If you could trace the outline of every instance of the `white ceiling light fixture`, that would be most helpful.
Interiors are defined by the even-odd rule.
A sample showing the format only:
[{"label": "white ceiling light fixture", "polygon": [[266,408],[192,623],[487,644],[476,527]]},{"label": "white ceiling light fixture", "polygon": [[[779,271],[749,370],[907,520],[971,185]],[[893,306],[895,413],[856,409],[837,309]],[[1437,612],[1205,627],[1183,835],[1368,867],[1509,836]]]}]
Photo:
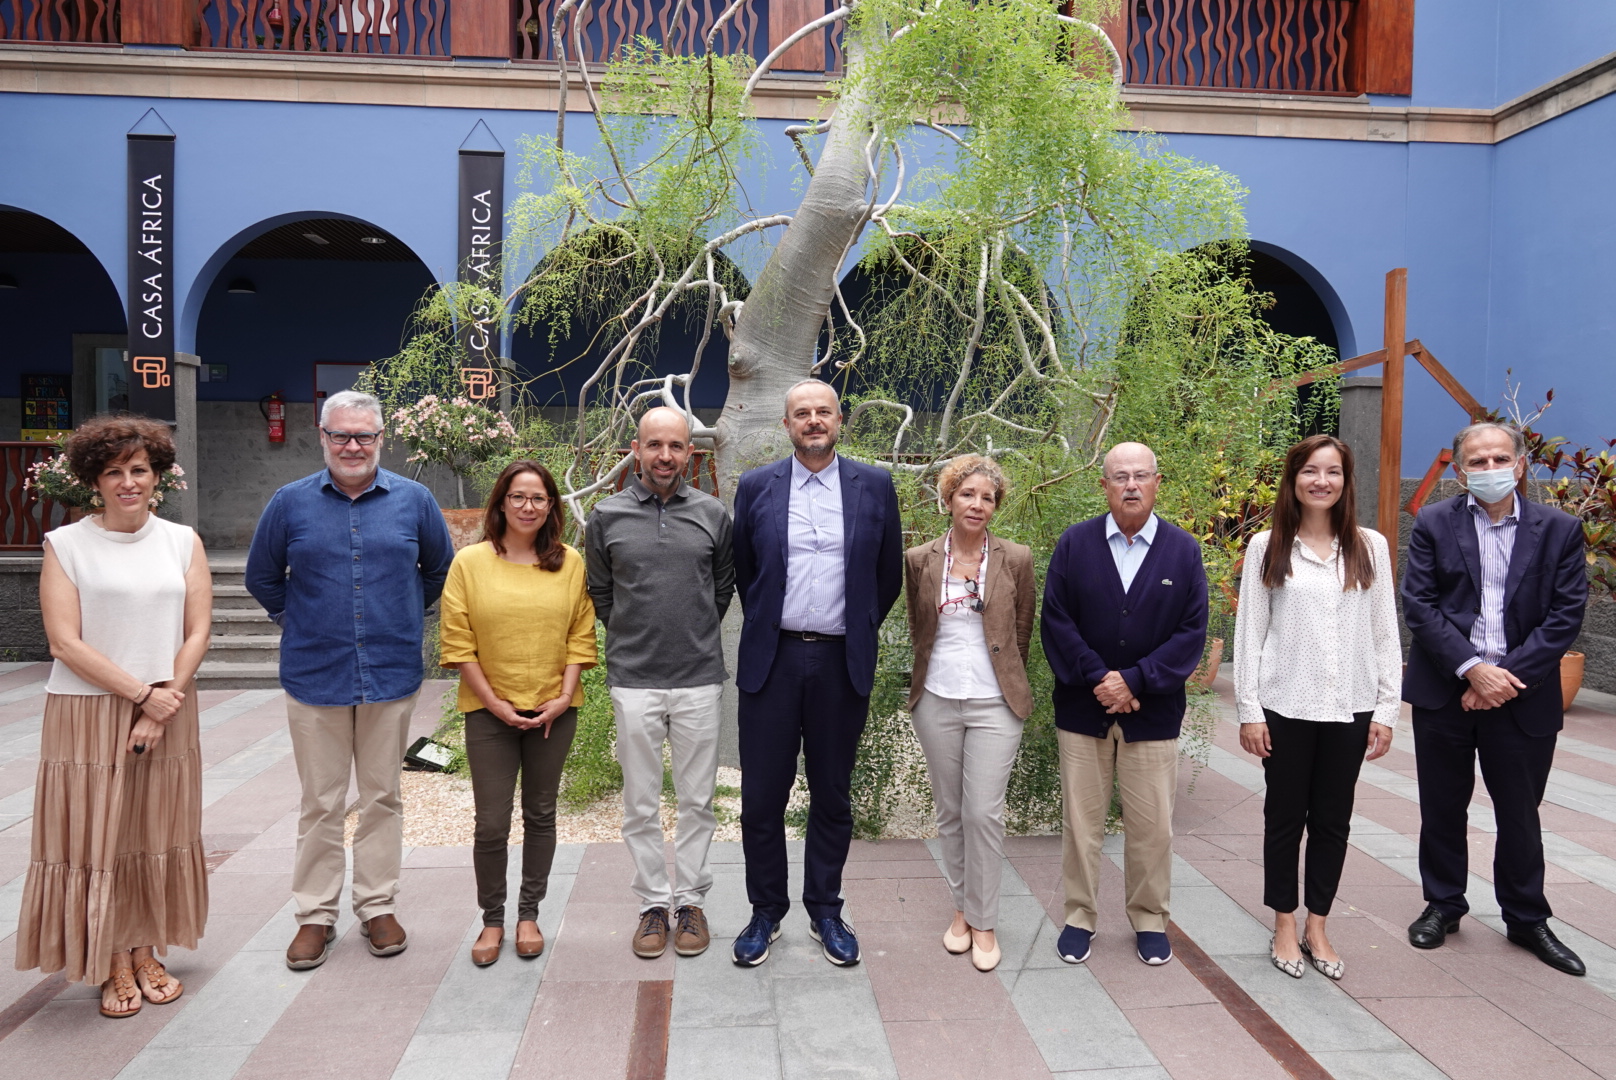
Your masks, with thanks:
[{"label": "white ceiling light fixture", "polygon": [[387,243],[387,238],[380,236],[365,236],[360,238],[362,243],[373,245],[382,245]]}]

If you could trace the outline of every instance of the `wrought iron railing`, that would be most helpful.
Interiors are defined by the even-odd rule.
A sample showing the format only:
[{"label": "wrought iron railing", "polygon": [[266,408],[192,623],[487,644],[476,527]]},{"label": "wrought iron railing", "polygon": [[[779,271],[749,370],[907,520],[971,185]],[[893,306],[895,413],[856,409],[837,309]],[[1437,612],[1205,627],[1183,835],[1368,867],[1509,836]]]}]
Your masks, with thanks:
[{"label": "wrought iron railing", "polygon": [[450,0],[204,0],[201,11],[200,40],[201,48],[288,53],[426,57],[447,57],[452,54],[448,23]]},{"label": "wrought iron railing", "polygon": [[1352,20],[1360,5],[1352,0],[1126,0],[1126,80],[1130,85],[1314,94],[1355,94],[1348,62]]},{"label": "wrought iron railing", "polygon": [[41,548],[44,533],[67,521],[67,508],[53,502],[37,500],[24,486],[30,466],[53,456],[60,450],[55,444],[39,442],[0,442],[0,551],[35,550]]},{"label": "wrought iron railing", "polygon": [[0,0],[0,40],[76,44],[117,44],[120,40],[118,29],[118,0]]}]

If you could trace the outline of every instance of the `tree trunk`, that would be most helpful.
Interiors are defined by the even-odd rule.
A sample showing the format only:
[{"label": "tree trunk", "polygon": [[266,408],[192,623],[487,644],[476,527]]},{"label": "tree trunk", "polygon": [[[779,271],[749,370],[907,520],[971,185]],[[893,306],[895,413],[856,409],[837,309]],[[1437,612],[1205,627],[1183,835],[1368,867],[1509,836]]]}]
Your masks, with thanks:
[{"label": "tree trunk", "polygon": [[[786,389],[811,374],[817,341],[832,303],[842,260],[862,229],[868,207],[866,145],[871,131],[861,95],[845,97],[838,106],[803,201],[753,287],[737,319],[729,354],[729,388],[723,412],[718,422],[715,449],[720,490],[729,497],[742,471],[777,459],[790,451],[782,421]],[[880,40],[878,27],[859,34],[847,32],[846,63],[851,72],[866,53],[868,40]]]}]

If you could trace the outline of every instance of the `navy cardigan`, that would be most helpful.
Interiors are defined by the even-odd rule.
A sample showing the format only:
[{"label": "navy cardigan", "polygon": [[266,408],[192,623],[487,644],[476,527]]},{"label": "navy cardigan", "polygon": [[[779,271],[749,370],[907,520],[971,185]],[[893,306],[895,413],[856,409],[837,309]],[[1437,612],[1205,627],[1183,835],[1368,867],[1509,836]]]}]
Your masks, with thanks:
[{"label": "navy cardigan", "polygon": [[[1159,518],[1154,541],[1126,594],[1105,536],[1105,514],[1069,527],[1058,542],[1048,568],[1041,624],[1043,648],[1056,680],[1053,698],[1058,728],[1102,738],[1117,721],[1127,742],[1178,738],[1186,704],[1185,682],[1201,662],[1205,644],[1208,610],[1207,587],[1199,543],[1185,531]],[[1141,704],[1138,712],[1109,715],[1092,692],[1111,670],[1119,671]]]}]

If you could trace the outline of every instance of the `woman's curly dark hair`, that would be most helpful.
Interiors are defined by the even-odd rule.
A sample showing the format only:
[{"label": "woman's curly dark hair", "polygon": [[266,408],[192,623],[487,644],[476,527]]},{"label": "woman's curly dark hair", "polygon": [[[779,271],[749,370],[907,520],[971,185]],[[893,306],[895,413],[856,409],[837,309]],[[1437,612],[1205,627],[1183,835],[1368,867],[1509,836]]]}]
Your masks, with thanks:
[{"label": "woman's curly dark hair", "polygon": [[106,415],[92,418],[78,427],[64,444],[69,466],[81,483],[93,488],[97,479],[109,465],[123,461],[139,450],[144,450],[154,472],[160,475],[174,466],[176,453],[171,431],[166,423],[132,415]]}]

